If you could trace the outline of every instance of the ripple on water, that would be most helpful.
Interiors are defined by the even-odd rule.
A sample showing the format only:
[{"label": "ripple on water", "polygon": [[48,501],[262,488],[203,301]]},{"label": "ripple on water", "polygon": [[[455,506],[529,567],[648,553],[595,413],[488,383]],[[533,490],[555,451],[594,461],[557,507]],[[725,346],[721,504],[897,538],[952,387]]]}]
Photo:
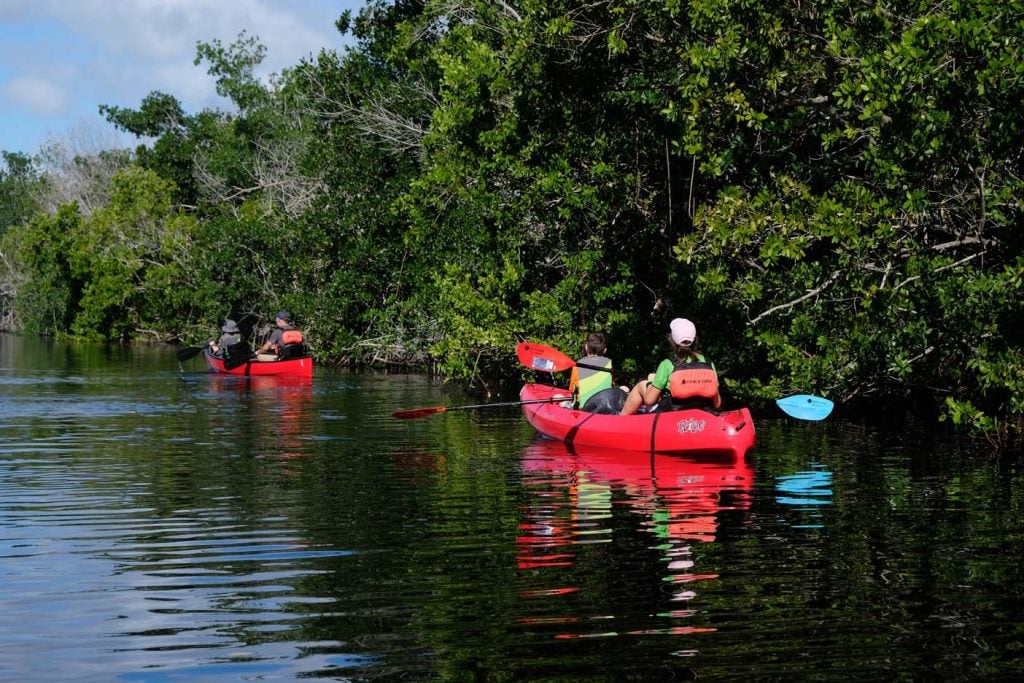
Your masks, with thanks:
[{"label": "ripple on water", "polygon": [[[336,596],[311,594],[300,586],[357,553],[313,542],[279,516],[268,516],[240,525],[234,496],[210,496],[216,505],[165,510],[152,506],[154,497],[135,485],[119,485],[134,473],[128,465],[86,460],[87,465],[6,457],[0,461],[0,599],[6,608],[0,620],[0,651],[17,642],[23,657],[0,655],[0,667],[17,677],[19,670],[37,680],[74,670],[82,677],[105,676],[110,662],[100,653],[116,651],[122,678],[133,678],[132,670],[180,675],[203,672],[220,677],[244,670],[259,676],[277,670],[293,675],[350,666],[373,666],[375,658],[361,655],[338,656],[338,642],[292,642],[304,633],[299,625],[315,615],[317,619],[341,618],[343,613],[332,610]],[[29,634],[2,625],[32,624]]]}]

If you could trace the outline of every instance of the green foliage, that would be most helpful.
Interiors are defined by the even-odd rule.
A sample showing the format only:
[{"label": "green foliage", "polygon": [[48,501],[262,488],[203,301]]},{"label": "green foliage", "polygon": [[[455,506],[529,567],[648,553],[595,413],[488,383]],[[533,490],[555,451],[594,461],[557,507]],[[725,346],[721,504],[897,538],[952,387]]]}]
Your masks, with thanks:
[{"label": "green foliage", "polygon": [[704,349],[715,358],[733,397],[770,399],[787,392],[823,393],[844,405],[911,402],[965,428],[1002,435],[1019,430],[1024,412],[1021,208],[1022,121],[1024,12],[1014,4],[973,0],[942,4],[702,0],[691,2],[396,2],[379,0],[336,24],[356,37],[358,47],[344,54],[325,52],[263,83],[254,74],[266,51],[256,38],[197,45],[197,57],[235,109],[187,114],[170,94],[151,93],[137,109],[101,108],[115,126],[156,140],[136,152],[140,167],[118,175],[109,206],[85,218],[70,209],[10,229],[46,243],[30,254],[15,234],[4,237],[18,279],[18,301],[25,326],[112,338],[175,334],[199,338],[228,313],[257,325],[279,306],[295,310],[319,354],[338,361],[432,365],[451,377],[479,379],[516,373],[510,352],[520,335],[572,349],[589,328],[608,332],[619,365],[644,369],[662,355],[666,323],[678,314],[697,320]]},{"label": "green foliage", "polygon": [[0,166],[0,237],[10,228],[26,222],[39,210],[34,196],[42,180],[31,158],[19,153],[14,153],[3,151]]},{"label": "green foliage", "polygon": [[231,100],[243,111],[251,110],[266,100],[268,93],[255,75],[254,70],[262,61],[266,54],[266,48],[254,37],[246,37],[244,30],[235,42],[226,48],[216,38],[210,43],[199,43],[194,63],[198,65],[205,61],[210,63],[208,73],[217,77],[216,88],[218,94]]},{"label": "green foliage", "polygon": [[[803,140],[815,140],[825,155],[813,169],[802,158],[777,158],[770,174],[764,174],[765,154],[749,165],[746,178],[734,175],[744,167],[721,164],[744,136],[741,125],[723,136],[712,170],[739,182],[724,187],[696,214],[696,232],[682,237],[675,252],[693,276],[697,295],[709,305],[725,306],[746,329],[747,339],[767,354],[755,387],[765,396],[776,388],[812,388],[842,400],[954,395],[937,407],[950,411],[951,421],[987,431],[1006,428],[993,415],[1019,413],[1024,386],[1020,379],[1019,336],[1007,323],[1020,320],[1019,237],[1008,229],[1019,220],[1021,181],[1014,169],[1020,157],[1020,124],[1005,115],[1010,99],[1020,98],[1021,64],[1011,58],[1011,34],[1019,40],[1020,16],[1010,7],[984,3],[962,3],[917,14],[904,11],[898,24],[878,8],[808,7],[787,26],[816,25],[829,44],[823,71],[808,70],[800,49],[792,49],[772,68],[758,68],[748,74],[749,82],[767,82],[778,67],[800,79],[781,82],[812,106],[772,114],[774,130],[758,129],[758,144],[771,151],[798,142],[789,134],[776,138],[776,132],[804,127]],[[746,65],[745,51],[724,50],[717,38],[703,45],[715,65]],[[698,143],[682,143],[689,152],[708,152],[715,137],[701,134]],[[726,106],[736,99],[707,93],[700,107]],[[799,46],[801,29],[783,41]],[[770,101],[763,92],[744,101]]]},{"label": "green foliage", "polygon": [[198,142],[193,134],[198,119],[186,115],[177,99],[170,95],[154,91],[143,99],[139,109],[135,110],[101,104],[99,111],[107,120],[118,128],[142,138],[155,138],[151,144],[140,144],[136,149],[136,163],[155,172],[176,185],[178,202],[193,204],[197,202],[198,186],[192,170]]},{"label": "green foliage", "polygon": [[29,223],[11,227],[3,236],[0,251],[9,257],[13,265],[12,277],[16,285],[13,307],[23,331],[36,334],[58,334],[66,331],[72,317],[72,308],[79,293],[81,283],[74,275],[68,257],[75,234],[80,228],[82,219],[75,204],[61,207],[56,215],[39,214]]},{"label": "green foliage", "polygon": [[12,299],[21,285],[18,261],[14,252],[18,248],[14,238],[5,240],[5,235],[13,228],[16,232],[33,217],[39,209],[37,197],[43,181],[31,158],[19,153],[3,152],[0,164],[0,324],[6,329],[14,316]]},{"label": "green foliage", "polygon": [[189,305],[187,291],[192,288],[191,243],[196,221],[172,206],[173,186],[150,171],[131,166],[114,177],[110,204],[94,213],[73,232],[69,260],[73,277],[84,283],[71,329],[78,336],[115,340],[147,335],[164,336],[155,328],[180,325]]}]

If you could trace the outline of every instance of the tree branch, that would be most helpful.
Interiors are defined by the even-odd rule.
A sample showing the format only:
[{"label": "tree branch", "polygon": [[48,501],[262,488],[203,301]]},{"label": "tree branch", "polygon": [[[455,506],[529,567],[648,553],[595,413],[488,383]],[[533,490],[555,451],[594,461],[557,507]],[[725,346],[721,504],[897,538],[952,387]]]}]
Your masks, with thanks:
[{"label": "tree branch", "polygon": [[779,311],[791,309],[802,302],[819,294],[838,278],[842,271],[838,270],[832,273],[827,280],[818,287],[809,291],[802,296],[789,302],[775,306],[763,312],[747,323],[748,326],[754,326],[761,320],[766,317]]}]

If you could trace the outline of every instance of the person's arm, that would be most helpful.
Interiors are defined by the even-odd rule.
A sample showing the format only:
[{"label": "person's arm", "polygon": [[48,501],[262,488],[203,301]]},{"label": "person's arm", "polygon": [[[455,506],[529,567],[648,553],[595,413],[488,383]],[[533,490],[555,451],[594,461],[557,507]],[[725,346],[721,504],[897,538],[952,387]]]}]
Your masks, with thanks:
[{"label": "person's arm", "polygon": [[641,393],[641,395],[644,405],[651,405],[655,403],[660,399],[663,390],[656,386],[653,380],[647,379]]},{"label": "person's arm", "polygon": [[659,365],[655,373],[651,376],[643,392],[644,405],[651,405],[659,401],[664,391],[668,385],[670,375],[674,368],[673,363],[669,360],[665,359]]},{"label": "person's arm", "polygon": [[277,328],[272,331],[270,336],[266,342],[261,346],[257,353],[268,353],[273,351],[275,346],[279,344],[283,333],[281,329]]}]

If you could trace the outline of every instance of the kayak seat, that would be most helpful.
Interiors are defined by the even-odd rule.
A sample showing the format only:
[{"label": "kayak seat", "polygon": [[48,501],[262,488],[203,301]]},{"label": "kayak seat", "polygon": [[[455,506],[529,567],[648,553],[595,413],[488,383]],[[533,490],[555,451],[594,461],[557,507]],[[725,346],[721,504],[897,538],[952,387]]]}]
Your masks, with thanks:
[{"label": "kayak seat", "polygon": [[617,387],[610,387],[602,390],[591,396],[581,408],[585,412],[600,414],[608,414],[615,415],[620,413],[624,405],[627,394]]},{"label": "kayak seat", "polygon": [[286,360],[301,357],[308,355],[305,344],[303,343],[294,343],[281,346],[278,355],[278,360]]},{"label": "kayak seat", "polygon": [[716,415],[721,413],[715,410],[712,399],[701,397],[695,397],[684,399],[678,399],[670,398],[669,410],[700,409]]}]

